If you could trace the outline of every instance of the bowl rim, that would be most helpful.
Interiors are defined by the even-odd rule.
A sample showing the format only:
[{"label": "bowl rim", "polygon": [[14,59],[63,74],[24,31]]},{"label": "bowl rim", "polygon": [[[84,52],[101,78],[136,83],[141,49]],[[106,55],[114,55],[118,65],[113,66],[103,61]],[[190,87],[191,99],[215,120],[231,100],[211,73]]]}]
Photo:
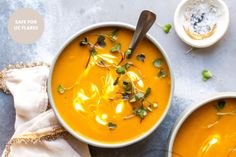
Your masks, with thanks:
[{"label": "bowl rim", "polygon": [[195,111],[210,102],[222,99],[225,99],[236,98],[236,92],[221,92],[208,97],[201,101],[197,103],[195,103],[186,108],[180,115],[175,122],[175,123],[172,128],[170,132],[168,137],[167,150],[166,157],[172,157],[172,151],[174,142],[177,134],[179,130],[188,117]]},{"label": "bowl rim", "polygon": [[103,148],[118,148],[130,145],[142,140],[152,133],[159,126],[166,116],[169,110],[173,96],[174,88],[174,73],[173,73],[171,64],[165,50],[162,47],[152,36],[147,33],[146,37],[149,40],[158,48],[160,52],[163,56],[164,57],[169,69],[170,76],[171,82],[171,86],[169,99],[165,110],[158,121],[156,122],[154,126],[151,127],[148,131],[134,139],[128,141],[115,143],[106,143],[97,141],[75,132],[63,119],[60,115],[57,109],[53,99],[51,88],[52,75],[54,70],[55,65],[59,57],[65,48],[75,39],[79,36],[84,33],[98,28],[107,27],[118,27],[128,29],[133,31],[135,30],[135,26],[126,23],[120,22],[102,22],[85,27],[77,32],[68,39],[59,50],[52,63],[50,67],[50,70],[48,80],[48,93],[49,101],[58,120],[61,125],[72,135],[79,140],[90,145]]},{"label": "bowl rim", "polygon": [[193,39],[189,40],[188,39],[188,38],[183,37],[180,32],[182,31],[178,29],[177,30],[177,25],[179,25],[179,14],[181,10],[182,7],[188,2],[194,0],[181,0],[176,9],[174,15],[174,25],[175,31],[181,40],[187,44],[194,47],[199,48],[206,48],[211,46],[218,42],[226,33],[228,29],[230,21],[230,18],[229,9],[225,2],[222,0],[216,0],[214,1],[218,1],[221,6],[222,6],[225,16],[225,26],[223,30],[219,30],[222,32],[219,36],[220,37],[213,39],[215,40],[210,40],[209,42],[205,42],[202,44],[196,44]]}]

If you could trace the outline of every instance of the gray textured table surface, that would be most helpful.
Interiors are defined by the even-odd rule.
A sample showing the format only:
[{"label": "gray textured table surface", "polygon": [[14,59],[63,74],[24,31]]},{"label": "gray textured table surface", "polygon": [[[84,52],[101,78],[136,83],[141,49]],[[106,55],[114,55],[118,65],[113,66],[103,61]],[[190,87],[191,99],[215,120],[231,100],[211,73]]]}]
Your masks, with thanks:
[{"label": "gray textured table surface", "polygon": [[[80,29],[91,24],[107,21],[119,21],[129,23],[135,25],[139,14],[144,9],[148,9],[154,11],[158,16],[158,22],[162,24],[168,23],[172,23],[175,9],[180,0],[170,0],[166,1],[160,0],[137,0],[133,1],[121,0],[88,0],[86,1],[78,0],[8,0],[0,0],[0,69],[4,68],[8,64],[22,61],[26,62],[38,60],[45,61],[50,63],[65,40]],[[236,0],[225,0],[229,7],[231,16],[231,21],[229,29],[227,33],[221,41],[209,48],[196,50],[188,56],[184,53],[190,48],[181,41],[173,30],[167,35],[156,25],[150,30],[150,34],[154,36],[163,46],[166,50],[172,64],[176,79],[175,92],[171,108],[166,118],[157,130],[150,136],[146,139],[136,144],[124,148],[116,149],[105,149],[90,147],[91,155],[100,157],[109,156],[128,156],[163,157],[164,153],[161,149],[165,149],[169,132],[176,119],[185,108],[195,102],[199,101],[205,97],[219,92],[228,91],[236,91],[236,4]],[[14,42],[9,36],[7,32],[7,22],[10,14],[16,9],[22,7],[28,7],[36,10],[43,15],[45,22],[45,31],[41,38],[35,44],[27,45],[21,45]],[[4,147],[14,131],[14,110],[12,97],[4,94],[0,92],[0,155]],[[201,71],[205,68],[210,70],[218,77],[207,82],[201,81]]]}]

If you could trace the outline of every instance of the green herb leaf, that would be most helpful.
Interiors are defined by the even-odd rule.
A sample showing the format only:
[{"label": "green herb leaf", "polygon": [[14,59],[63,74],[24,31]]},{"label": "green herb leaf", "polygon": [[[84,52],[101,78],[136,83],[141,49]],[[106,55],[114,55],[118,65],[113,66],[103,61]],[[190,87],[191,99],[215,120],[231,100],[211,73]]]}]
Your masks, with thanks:
[{"label": "green herb leaf", "polygon": [[61,94],[63,94],[65,91],[64,87],[61,85],[60,84],[57,88],[57,92]]},{"label": "green herb leaf", "polygon": [[97,52],[95,48],[93,47],[91,47],[90,50],[90,52],[92,56],[96,56],[97,54]]},{"label": "green herb leaf", "polygon": [[163,60],[161,59],[157,59],[153,61],[153,65],[158,68],[160,68],[163,62]]},{"label": "green herb leaf", "polygon": [[146,98],[150,95],[151,91],[151,88],[149,86],[146,90],[146,92],[144,96],[144,98]]},{"label": "green herb leaf", "polygon": [[105,47],[106,45],[105,41],[105,37],[103,35],[99,35],[99,36],[96,43],[101,47]]},{"label": "green herb leaf", "polygon": [[124,66],[127,71],[131,66],[131,64],[130,63],[126,63]]},{"label": "green herb leaf", "polygon": [[165,33],[169,33],[169,31],[170,31],[172,27],[171,24],[166,24],[165,26],[164,24],[163,30]]},{"label": "green herb leaf", "polygon": [[215,106],[218,111],[223,109],[225,107],[226,103],[225,101],[219,101]]},{"label": "green herb leaf", "polygon": [[144,62],[145,58],[145,55],[143,54],[138,54],[136,57],[137,60]]},{"label": "green herb leaf", "polygon": [[119,30],[120,29],[114,29],[111,33],[111,40],[114,41],[117,39],[117,34]]},{"label": "green herb leaf", "polygon": [[112,47],[110,51],[113,52],[120,52],[121,46],[121,45],[122,44],[118,43],[116,44]]},{"label": "green herb leaf", "polygon": [[84,46],[90,44],[88,42],[88,38],[86,37],[80,41],[80,46]]},{"label": "green herb leaf", "polygon": [[139,100],[144,98],[144,94],[141,92],[139,92],[135,94],[135,99],[138,100]]},{"label": "green herb leaf", "polygon": [[110,130],[114,130],[117,126],[115,123],[111,122],[108,123],[108,127]]},{"label": "green herb leaf", "polygon": [[165,73],[164,69],[160,69],[159,73],[158,71],[158,76],[159,78],[163,78],[166,77],[166,73]]},{"label": "green herb leaf", "polygon": [[131,90],[132,88],[132,87],[131,83],[125,80],[123,80],[123,85],[124,89],[126,92]]},{"label": "green herb leaf", "polygon": [[142,108],[141,106],[138,110],[135,108],[134,107],[133,112],[134,114],[142,119],[144,119],[144,118],[147,114],[147,109],[142,106]]},{"label": "green herb leaf", "polygon": [[118,74],[125,74],[125,68],[121,66],[117,68],[116,71]]},{"label": "green herb leaf", "polygon": [[207,70],[203,70],[202,73],[202,78],[205,82],[206,81],[213,77],[213,75],[211,71]]},{"label": "green herb leaf", "polygon": [[129,49],[124,52],[124,53],[127,59],[129,59],[130,58],[132,53],[131,49]]}]

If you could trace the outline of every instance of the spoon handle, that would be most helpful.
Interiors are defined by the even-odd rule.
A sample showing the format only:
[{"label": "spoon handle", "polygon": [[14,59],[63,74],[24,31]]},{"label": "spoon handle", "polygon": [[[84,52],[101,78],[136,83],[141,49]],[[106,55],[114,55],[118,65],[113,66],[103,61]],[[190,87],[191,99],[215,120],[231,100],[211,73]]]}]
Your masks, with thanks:
[{"label": "spoon handle", "polygon": [[131,43],[129,47],[129,50],[132,52],[127,55],[126,54],[126,58],[130,58],[132,53],[136,48],[138,44],[145,36],[148,31],[155,21],[156,19],[156,15],[152,12],[147,10],[143,10],[141,14],[138,21],[133,37]]}]

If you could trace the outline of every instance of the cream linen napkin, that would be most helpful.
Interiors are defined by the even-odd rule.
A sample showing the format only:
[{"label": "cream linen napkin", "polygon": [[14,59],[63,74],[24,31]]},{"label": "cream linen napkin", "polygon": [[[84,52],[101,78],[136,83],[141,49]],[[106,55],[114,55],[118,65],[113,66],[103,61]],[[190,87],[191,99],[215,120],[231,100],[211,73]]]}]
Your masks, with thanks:
[{"label": "cream linen napkin", "polygon": [[15,132],[11,139],[6,146],[4,151],[1,157],[81,157],[90,157],[89,149],[87,145],[77,140],[67,133],[59,124],[52,110],[48,105],[48,98],[46,84],[47,86],[47,78],[49,73],[49,69],[48,65],[41,63],[32,63],[30,64],[20,64],[12,65],[6,68],[0,72],[0,89],[6,93],[11,93],[13,96],[16,113],[15,128]]}]

